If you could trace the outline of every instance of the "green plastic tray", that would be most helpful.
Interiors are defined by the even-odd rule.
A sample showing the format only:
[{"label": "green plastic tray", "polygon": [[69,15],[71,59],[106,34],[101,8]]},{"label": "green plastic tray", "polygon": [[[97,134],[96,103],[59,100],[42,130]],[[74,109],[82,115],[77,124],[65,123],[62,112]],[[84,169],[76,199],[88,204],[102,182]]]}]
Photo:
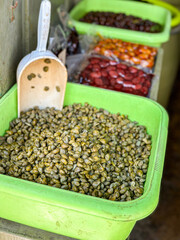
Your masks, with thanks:
[{"label": "green plastic tray", "polygon": [[[168,9],[171,13],[172,17],[171,22],[171,27],[175,27],[179,25],[180,23],[180,12],[177,7],[173,6],[175,5],[175,3],[174,1],[172,4],[165,2],[162,0],[141,0],[147,2],[148,2],[148,3],[163,7],[164,8]],[[172,5],[173,3],[174,5]]]},{"label": "green plastic tray", "polygon": [[[170,33],[171,25],[171,13],[167,9],[157,6],[145,3],[138,2],[132,1],[119,1],[113,0],[109,1],[101,0],[82,0],[71,10],[70,15],[73,24],[76,28],[79,33],[84,34],[88,33],[93,34],[99,33],[103,36],[114,38],[118,38],[124,40],[151,46],[155,46],[159,47],[162,43],[168,41]],[[83,16],[90,11],[106,11],[119,12],[124,13],[128,15],[132,15],[160,23],[163,27],[162,32],[158,33],[149,33],[129,30],[97,25],[81,22],[78,20]]]},{"label": "green plastic tray", "polygon": [[[133,95],[107,90],[71,83],[67,83],[65,99],[65,105],[88,102],[92,105],[104,108],[114,113],[119,112],[123,114],[127,114],[131,120],[136,120],[141,124],[147,126],[148,133],[152,135],[152,148],[145,186],[144,194],[139,198],[135,200],[127,202],[115,202],[60,189],[7,176],[0,174],[0,217],[30,226],[67,236],[85,240],[125,240],[128,236],[137,220],[147,217],[156,207],[158,203],[163,167],[167,136],[168,116],[165,110],[157,103],[149,99]],[[11,89],[0,101],[0,135],[3,135],[5,131],[9,128],[9,122],[13,119],[17,117],[17,88],[15,84]]]}]

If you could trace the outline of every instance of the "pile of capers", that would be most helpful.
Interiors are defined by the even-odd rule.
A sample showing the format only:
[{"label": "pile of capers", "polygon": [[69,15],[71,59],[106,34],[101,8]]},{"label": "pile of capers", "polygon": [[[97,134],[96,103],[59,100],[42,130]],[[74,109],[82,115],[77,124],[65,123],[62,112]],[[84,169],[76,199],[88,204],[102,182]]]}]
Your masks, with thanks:
[{"label": "pile of capers", "polygon": [[41,110],[36,107],[26,112],[22,112],[20,118],[13,120],[10,124],[10,128],[6,132],[4,137],[0,137],[0,173],[30,181],[97,197],[117,201],[129,201],[138,198],[143,194],[151,147],[151,136],[147,134],[146,127],[139,125],[134,121],[130,121],[127,116],[119,114],[111,114],[106,110],[97,108],[85,103],[84,105],[80,104],[75,104],[66,106],[60,111],[53,108],[48,108]]}]

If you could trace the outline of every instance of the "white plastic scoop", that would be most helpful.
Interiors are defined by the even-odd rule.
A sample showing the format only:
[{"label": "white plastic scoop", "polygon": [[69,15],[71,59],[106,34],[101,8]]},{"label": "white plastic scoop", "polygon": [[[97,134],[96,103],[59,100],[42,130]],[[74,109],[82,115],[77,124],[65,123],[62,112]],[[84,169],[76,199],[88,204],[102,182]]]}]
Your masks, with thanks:
[{"label": "white plastic scoop", "polygon": [[50,51],[46,50],[46,48],[49,31],[50,22],[51,4],[49,0],[43,0],[41,3],[38,24],[38,40],[37,49],[26,56],[22,59],[18,66],[17,73],[18,97],[18,117],[21,111],[26,111],[30,108],[37,106],[41,109],[48,107],[54,107],[57,109],[62,109],[63,105],[65,91],[67,79],[67,72],[65,67],[61,61]]}]

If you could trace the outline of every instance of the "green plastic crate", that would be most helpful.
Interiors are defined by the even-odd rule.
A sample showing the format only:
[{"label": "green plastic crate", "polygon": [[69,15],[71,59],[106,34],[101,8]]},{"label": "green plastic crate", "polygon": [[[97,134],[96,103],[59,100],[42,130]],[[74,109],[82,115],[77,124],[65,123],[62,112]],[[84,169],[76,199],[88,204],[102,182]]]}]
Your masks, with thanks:
[{"label": "green plastic crate", "polygon": [[[79,239],[88,240],[125,240],[130,233],[136,221],[146,217],[151,214],[158,204],[161,179],[162,175],[167,136],[168,116],[165,110],[158,104],[150,99],[128,94],[70,83],[67,83],[65,99],[65,105],[88,102],[94,106],[104,108],[114,113],[119,112],[123,114],[127,114],[131,120],[136,120],[141,124],[147,126],[148,133],[152,135],[152,148],[145,186],[144,194],[138,199],[127,202],[115,202],[60,189],[7,176],[0,174],[0,217],[30,226],[67,236]],[[5,130],[9,129],[9,122],[13,119],[17,117],[17,88],[15,84],[11,89],[0,101],[0,135],[4,134]]]},{"label": "green plastic crate", "polygon": [[[113,0],[109,1],[105,0],[82,0],[71,10],[70,15],[73,24],[76,28],[79,33],[84,34],[94,34],[98,33],[102,35],[102,36],[121,39],[127,41],[138,43],[151,46],[155,46],[159,47],[162,43],[168,41],[170,33],[171,25],[171,13],[167,9],[157,6],[145,3],[138,2],[132,1],[119,1]],[[78,20],[83,16],[90,11],[111,11],[116,13],[120,12],[128,15],[132,15],[160,23],[163,27],[162,32],[158,33],[149,33],[130,30],[114,28],[113,27],[103,26],[81,22]]]}]

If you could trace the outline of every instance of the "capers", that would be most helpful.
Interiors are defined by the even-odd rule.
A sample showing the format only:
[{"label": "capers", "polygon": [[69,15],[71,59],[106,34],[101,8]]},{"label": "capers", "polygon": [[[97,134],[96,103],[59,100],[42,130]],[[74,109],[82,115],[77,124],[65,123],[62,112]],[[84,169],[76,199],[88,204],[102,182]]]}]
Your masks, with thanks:
[{"label": "capers", "polygon": [[44,91],[49,91],[49,87],[47,86],[45,86],[44,89]]},{"label": "capers", "polygon": [[48,72],[49,68],[48,66],[44,66],[43,69],[44,72]]},{"label": "capers", "polygon": [[59,92],[60,92],[60,87],[58,86],[56,86],[56,91]]},{"label": "capers", "polygon": [[31,74],[32,78],[35,78],[36,76],[36,74],[32,73]]},{"label": "capers", "polygon": [[14,119],[10,124],[10,129],[6,131],[4,137],[0,137],[0,174],[4,174],[47,185],[106,199],[113,201],[130,201],[143,195],[145,182],[151,148],[151,136],[147,134],[145,127],[129,120],[127,116],[118,114],[112,114],[103,109],[98,109],[86,103],[84,105],[76,104],[66,106],[60,111],[53,108],[47,108],[40,111],[37,107],[26,112],[22,112],[20,118]]},{"label": "capers", "polygon": [[33,79],[32,78],[31,75],[28,75],[27,78],[29,81]]},{"label": "capers", "polygon": [[37,77],[36,76],[36,74],[32,73],[28,75],[27,78],[30,82],[32,79],[33,78]]},{"label": "capers", "polygon": [[51,60],[47,58],[47,59],[44,60],[45,63],[50,64],[51,62]]}]

